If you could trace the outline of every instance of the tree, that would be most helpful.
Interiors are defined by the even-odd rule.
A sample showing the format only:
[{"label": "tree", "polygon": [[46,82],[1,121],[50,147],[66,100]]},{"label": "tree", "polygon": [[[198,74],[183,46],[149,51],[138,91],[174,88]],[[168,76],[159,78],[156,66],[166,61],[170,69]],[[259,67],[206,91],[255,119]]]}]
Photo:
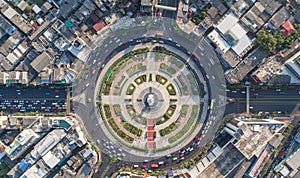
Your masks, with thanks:
[{"label": "tree", "polygon": [[277,35],[276,34],[277,43],[276,48],[277,50],[281,50],[285,48],[284,42],[285,42],[284,36],[280,33]]},{"label": "tree", "polygon": [[260,30],[257,34],[257,38],[255,42],[255,44],[262,48],[263,50],[268,51],[272,51],[276,49],[277,41],[275,37],[271,34],[265,34],[267,33],[263,30]]}]

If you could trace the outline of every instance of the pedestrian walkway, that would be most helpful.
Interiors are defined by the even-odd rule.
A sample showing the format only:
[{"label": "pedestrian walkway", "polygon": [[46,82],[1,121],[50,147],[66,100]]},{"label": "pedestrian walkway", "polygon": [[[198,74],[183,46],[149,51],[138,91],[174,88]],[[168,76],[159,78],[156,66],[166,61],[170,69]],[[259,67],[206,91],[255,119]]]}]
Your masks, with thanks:
[{"label": "pedestrian walkway", "polygon": [[147,120],[147,146],[149,150],[152,150],[154,147],[154,131],[155,133],[154,128],[154,120],[155,119],[149,118]]}]

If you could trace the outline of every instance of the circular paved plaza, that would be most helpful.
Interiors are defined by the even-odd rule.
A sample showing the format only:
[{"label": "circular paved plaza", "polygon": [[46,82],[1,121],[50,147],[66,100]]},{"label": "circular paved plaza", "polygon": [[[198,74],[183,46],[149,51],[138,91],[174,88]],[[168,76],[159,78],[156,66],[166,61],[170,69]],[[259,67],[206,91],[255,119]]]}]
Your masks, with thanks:
[{"label": "circular paved plaza", "polygon": [[126,54],[116,56],[111,59],[109,64],[104,68],[102,74],[99,78],[100,82],[100,90],[99,95],[100,101],[98,107],[110,135],[111,135],[123,145],[142,152],[156,152],[169,150],[191,138],[199,131],[197,128],[202,115],[204,101],[203,98],[206,93],[203,85],[198,76],[200,72],[189,64],[189,60],[187,56],[180,56],[155,43],[150,43],[141,48],[137,48]]}]

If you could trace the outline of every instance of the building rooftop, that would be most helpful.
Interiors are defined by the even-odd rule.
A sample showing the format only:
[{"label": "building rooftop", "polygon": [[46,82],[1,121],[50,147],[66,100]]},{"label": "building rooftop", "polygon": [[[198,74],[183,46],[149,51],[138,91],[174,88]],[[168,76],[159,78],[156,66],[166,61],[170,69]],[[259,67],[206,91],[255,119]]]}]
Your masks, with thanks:
[{"label": "building rooftop", "polygon": [[53,169],[60,161],[60,159],[59,159],[49,151],[47,154],[42,157],[43,160],[50,169]]},{"label": "building rooftop", "polygon": [[275,57],[269,57],[266,62],[261,65],[260,65],[258,69],[252,73],[252,77],[256,82],[261,83],[265,83],[267,82],[275,75],[280,71],[282,67],[282,63]]},{"label": "building rooftop", "polygon": [[272,120],[264,120],[266,119],[258,120],[256,119],[252,120],[240,121],[237,126],[242,129],[243,134],[234,145],[248,160],[267,144],[274,135],[278,132],[284,127],[285,127],[285,123],[283,122]]},{"label": "building rooftop", "polygon": [[141,0],[141,6],[152,6],[152,0]]},{"label": "building rooftop", "polygon": [[254,164],[250,169],[248,175],[251,177],[257,177],[259,175],[260,171],[263,167],[265,165],[266,161],[269,157],[271,154],[273,150],[271,147],[272,146],[267,145],[266,147],[260,155]]},{"label": "building rooftop", "polygon": [[239,23],[239,19],[232,13],[230,13],[226,15],[216,27],[216,29],[211,32],[208,36],[219,48],[222,52],[222,53],[226,53],[229,49],[233,50],[238,56],[243,56],[248,49],[250,48],[252,44],[252,40],[247,36],[247,30]]},{"label": "building rooftop", "polygon": [[2,7],[1,11],[3,14],[5,16],[16,26],[22,31],[26,34],[28,34],[32,31],[34,30],[32,26],[16,11],[14,9],[7,5],[4,5],[4,7]]},{"label": "building rooftop", "polygon": [[252,52],[244,59],[234,68],[228,71],[226,71],[225,76],[226,80],[230,83],[238,83],[252,70],[266,57],[267,57],[269,53],[261,50],[262,49],[257,48]]},{"label": "building rooftop", "polygon": [[198,177],[204,178],[217,177],[227,177],[225,176],[233,170],[236,165],[244,159],[242,154],[231,144],[228,144],[223,150],[222,154],[207,167]]},{"label": "building rooftop", "polygon": [[39,178],[44,177],[47,173],[48,171],[43,168],[45,167],[42,167],[37,164],[34,165],[22,174],[20,178]]},{"label": "building rooftop", "polygon": [[99,20],[96,24],[93,25],[93,29],[95,30],[95,32],[101,31],[100,30],[106,26],[106,24],[103,20]]},{"label": "building rooftop", "polygon": [[288,11],[287,11],[285,7],[282,7],[271,19],[270,21],[273,25],[275,29],[279,28],[289,17],[290,15]]},{"label": "building rooftop", "polygon": [[32,65],[33,69],[39,73],[47,66],[49,65],[52,59],[52,58],[46,51],[44,52],[37,57],[31,62],[31,67]]},{"label": "building rooftop", "polygon": [[282,26],[283,29],[280,31],[283,35],[287,37],[294,33],[296,30],[293,25],[288,19]]},{"label": "building rooftop", "polygon": [[62,129],[55,129],[46,135],[41,141],[36,144],[34,148],[31,152],[31,156],[35,159],[38,159],[43,156],[57,144],[61,141],[62,138],[66,136],[66,134],[64,130]]}]

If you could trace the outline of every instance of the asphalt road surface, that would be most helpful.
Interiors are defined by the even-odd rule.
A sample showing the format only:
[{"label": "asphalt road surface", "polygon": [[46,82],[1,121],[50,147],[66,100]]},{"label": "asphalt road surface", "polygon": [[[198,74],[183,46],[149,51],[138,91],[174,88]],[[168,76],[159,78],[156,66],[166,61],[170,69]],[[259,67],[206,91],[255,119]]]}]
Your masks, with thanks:
[{"label": "asphalt road surface", "polygon": [[17,112],[34,112],[36,111],[44,113],[52,113],[65,112],[66,108],[66,90],[64,86],[59,86],[55,87],[51,86],[45,86],[38,86],[37,87],[31,86],[28,87],[24,86],[0,86],[0,111],[10,114]]}]

